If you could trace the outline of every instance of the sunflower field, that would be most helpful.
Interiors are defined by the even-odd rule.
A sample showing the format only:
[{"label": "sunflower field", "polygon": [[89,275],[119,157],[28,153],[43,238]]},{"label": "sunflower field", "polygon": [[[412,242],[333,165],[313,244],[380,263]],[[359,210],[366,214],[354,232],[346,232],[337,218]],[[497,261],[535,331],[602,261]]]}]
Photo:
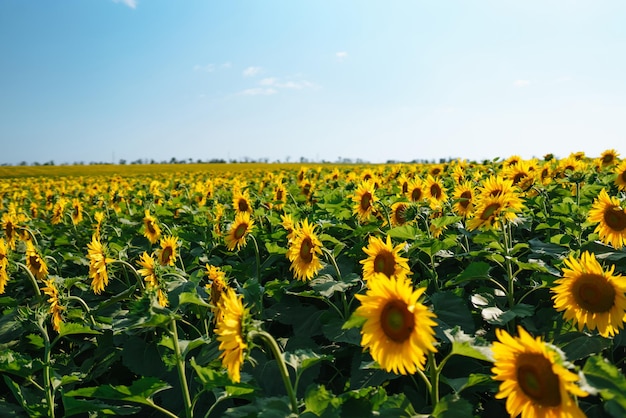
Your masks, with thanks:
[{"label": "sunflower field", "polygon": [[110,166],[105,173],[86,167],[68,176],[52,166],[21,174],[17,166],[0,178],[0,416],[87,417],[118,415],[165,417],[465,417],[500,416],[545,417],[626,417],[626,164],[613,149],[595,158],[576,152],[565,158],[522,159],[516,156],[478,163],[458,160],[440,164],[337,165],[223,164],[148,166],[142,173],[123,166]]}]

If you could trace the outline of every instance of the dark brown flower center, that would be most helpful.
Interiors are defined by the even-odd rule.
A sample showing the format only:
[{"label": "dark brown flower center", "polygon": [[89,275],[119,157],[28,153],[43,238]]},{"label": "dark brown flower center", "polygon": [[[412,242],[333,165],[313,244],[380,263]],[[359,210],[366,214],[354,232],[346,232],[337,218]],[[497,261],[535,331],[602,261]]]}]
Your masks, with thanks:
[{"label": "dark brown flower center", "polygon": [[412,332],[415,326],[415,317],[413,313],[409,311],[407,304],[400,300],[393,300],[388,302],[382,309],[380,321],[382,329],[386,336],[390,339],[396,342],[403,342],[410,338]]},{"label": "dark brown flower center", "polygon": [[622,181],[626,182],[626,170],[625,170],[618,176],[620,177]]},{"label": "dark brown flower center", "polygon": [[626,212],[618,206],[611,206],[604,211],[604,221],[611,230],[620,232],[626,228]]},{"label": "dark brown flower center", "polygon": [[244,198],[240,198],[238,201],[238,210],[241,212],[245,212],[249,210],[249,206],[247,200]]},{"label": "dark brown flower center", "polygon": [[12,222],[11,221],[7,221],[5,225],[5,233],[8,239],[11,240],[13,236],[14,230],[14,226]]},{"label": "dark brown flower center", "polygon": [[516,174],[515,175],[513,178],[513,184],[517,184],[523,179],[528,176],[526,175],[528,174],[521,172]]},{"label": "dark brown flower center", "polygon": [[[405,180],[402,184],[402,193],[404,194],[408,193],[408,182],[406,181]],[[626,175],[626,172],[625,173]]]},{"label": "dark brown flower center", "polygon": [[430,192],[431,196],[438,200],[439,199],[440,199],[442,195],[442,191],[441,187],[437,184],[436,183],[430,186]]},{"label": "dark brown flower center", "polygon": [[151,220],[147,220],[146,223],[146,227],[149,233],[152,234],[156,234],[156,230],[152,221]]},{"label": "dark brown flower center", "polygon": [[607,165],[613,162],[615,158],[616,157],[612,154],[611,153],[604,155],[602,159],[602,163],[603,165]]},{"label": "dark brown flower center", "polygon": [[283,195],[283,191],[282,189],[278,189],[276,192],[276,199],[274,200],[281,201],[282,201]]},{"label": "dark brown flower center", "polygon": [[614,287],[604,276],[595,274],[584,274],[575,281],[572,291],[576,303],[582,308],[593,313],[606,313],[614,306],[616,293]]},{"label": "dark brown flower center", "polygon": [[173,254],[173,250],[171,246],[167,246],[163,248],[161,255],[161,263],[164,264],[168,264]]},{"label": "dark brown flower center", "polygon": [[301,242],[299,254],[302,261],[306,263],[310,263],[312,261],[313,257],[313,244],[310,238],[308,237],[304,239],[303,238],[302,244]]},{"label": "dark brown flower center", "polygon": [[395,220],[398,225],[403,225],[406,221],[406,215],[405,210],[406,212],[407,206],[403,204],[402,205],[398,205],[396,209],[393,214]]},{"label": "dark brown flower center", "polygon": [[550,361],[541,354],[531,353],[523,353],[518,356],[516,364],[517,368],[517,382],[522,391],[535,403],[545,407],[558,407],[561,403],[561,399],[559,378],[552,370],[552,365]]},{"label": "dark brown flower center", "polygon": [[248,226],[248,224],[246,223],[240,223],[236,228],[233,234],[234,238],[238,240],[242,238],[245,234],[247,230]]},{"label": "dark brown flower center", "polygon": [[372,196],[370,192],[365,192],[362,196],[360,202],[360,208],[364,211],[366,211],[370,209],[371,205]]},{"label": "dark brown flower center", "polygon": [[481,220],[485,221],[489,219],[496,214],[497,211],[501,208],[501,204],[499,202],[495,202],[486,206],[482,212],[480,216]]},{"label": "dark brown flower center", "polygon": [[41,263],[38,256],[36,255],[32,256],[29,256],[29,261],[31,266],[35,271],[39,272],[41,268]]},{"label": "dark brown flower center", "polygon": [[459,202],[460,206],[466,209],[469,205],[471,201],[472,195],[471,191],[464,191],[460,196],[460,200]]},{"label": "dark brown flower center", "polygon": [[387,250],[383,250],[378,253],[375,258],[373,263],[374,265],[374,272],[380,273],[384,273],[387,277],[391,277],[395,272],[395,267],[396,263],[393,253]]},{"label": "dark brown flower center", "polygon": [[419,188],[414,188],[412,191],[411,196],[411,200],[414,201],[418,201],[421,199],[422,195],[422,190]]}]

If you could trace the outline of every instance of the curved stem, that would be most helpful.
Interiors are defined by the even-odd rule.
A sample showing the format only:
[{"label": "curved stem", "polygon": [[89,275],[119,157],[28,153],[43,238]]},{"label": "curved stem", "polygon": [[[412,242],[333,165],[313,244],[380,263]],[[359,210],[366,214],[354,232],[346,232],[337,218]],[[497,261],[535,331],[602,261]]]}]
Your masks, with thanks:
[{"label": "curved stem", "polygon": [[96,326],[96,322],[93,316],[89,307],[83,299],[77,296],[69,296],[65,297],[65,300],[72,300],[77,301],[88,315],[90,319],[93,326]]},{"label": "curved stem", "polygon": [[30,270],[27,266],[20,262],[15,262],[16,265],[23,268],[26,272],[34,289],[36,294],[41,297],[41,292],[37,283],[36,279]]},{"label": "curved stem", "polygon": [[118,263],[126,266],[129,267],[134,274],[137,279],[138,284],[139,282],[139,287],[143,290],[145,289],[143,281],[141,276],[137,271],[133,265],[123,260],[119,259],[116,259],[111,262],[111,264]]},{"label": "curved stem", "polygon": [[276,360],[283,382],[291,403],[291,408],[294,413],[298,413],[298,407],[294,389],[291,383],[287,367],[279,347],[275,339],[268,333],[264,331],[251,331],[249,335],[250,338],[258,337],[264,341],[272,353]]}]

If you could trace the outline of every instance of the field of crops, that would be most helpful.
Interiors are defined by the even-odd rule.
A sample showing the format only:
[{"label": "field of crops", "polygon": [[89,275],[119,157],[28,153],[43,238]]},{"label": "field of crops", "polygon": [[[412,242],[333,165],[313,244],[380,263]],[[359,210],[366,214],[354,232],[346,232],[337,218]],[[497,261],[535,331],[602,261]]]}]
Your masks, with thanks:
[{"label": "field of crops", "polygon": [[612,149],[600,155],[524,160],[517,157],[481,162],[453,161],[445,164],[331,165],[216,164],[164,166],[48,167],[4,169],[0,182],[0,373],[0,416],[37,416],[52,417],[126,415],[185,417],[368,417],[444,417],[501,416],[545,417],[626,417],[626,276],[626,165]]}]

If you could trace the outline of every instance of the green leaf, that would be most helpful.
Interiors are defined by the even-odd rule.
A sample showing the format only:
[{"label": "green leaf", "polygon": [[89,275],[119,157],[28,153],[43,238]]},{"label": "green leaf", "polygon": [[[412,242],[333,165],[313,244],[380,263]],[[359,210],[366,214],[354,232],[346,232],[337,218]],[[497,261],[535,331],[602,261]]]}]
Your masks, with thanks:
[{"label": "green leaf", "polygon": [[90,327],[84,324],[75,323],[71,322],[61,322],[60,327],[59,333],[58,337],[63,337],[69,335],[86,334],[97,335],[102,333],[96,330],[91,329]]},{"label": "green leaf", "polygon": [[346,322],[343,324],[342,329],[346,329],[357,328],[355,327],[361,328],[366,321],[367,319],[364,317],[358,315],[354,312],[353,312]]},{"label": "green leaf", "polygon": [[336,292],[341,292],[351,287],[350,284],[340,281],[335,280],[332,276],[328,274],[324,274],[314,279],[309,282],[310,287],[322,296],[329,298]]},{"label": "green leaf", "polygon": [[64,395],[62,399],[64,408],[64,416],[67,417],[92,412],[99,412],[103,415],[136,415],[141,411],[140,407],[129,405],[113,405],[91,400],[76,399]]},{"label": "green leaf", "polygon": [[299,374],[301,373],[310,367],[322,361],[327,360],[332,360],[334,357],[327,355],[321,355],[316,353],[310,349],[299,349],[292,352],[287,352],[283,353],[283,357],[285,361],[285,363],[289,365]]},{"label": "green leaf", "polygon": [[452,350],[449,354],[460,355],[490,362],[494,362],[492,353],[491,346],[465,333],[457,327],[453,329],[444,330],[444,334],[452,342]]},{"label": "green leaf", "polygon": [[388,231],[388,235],[392,238],[401,239],[414,241],[418,234],[417,230],[414,226],[408,225],[404,225],[392,228]]},{"label": "green leaf", "polygon": [[37,372],[43,368],[43,362],[38,359],[32,359],[28,356],[8,349],[0,350],[0,371],[23,377],[27,377]]},{"label": "green leaf", "polygon": [[103,385],[95,387],[89,387],[73,390],[66,393],[65,396],[72,397],[84,397],[113,400],[128,401],[146,405],[152,405],[152,396],[161,391],[171,388],[169,384],[153,377],[143,377],[133,382],[130,386],[120,385],[116,386],[110,385]]},{"label": "green leaf", "polygon": [[582,359],[594,354],[599,354],[607,348],[611,346],[611,340],[600,336],[592,336],[579,332],[574,332],[572,331],[558,337],[554,342],[557,345],[562,349],[566,356],[567,360],[572,362],[577,360]]},{"label": "green leaf", "polygon": [[195,292],[184,292],[179,295],[178,305],[191,304],[198,305],[209,309],[210,305],[206,301]]},{"label": "green leaf", "polygon": [[489,271],[491,267],[488,263],[481,261],[476,261],[478,262],[473,262],[461,273],[447,282],[446,286],[458,285],[458,284],[473,280],[486,280],[490,279]]},{"label": "green leaf", "polygon": [[432,417],[437,418],[465,418],[473,416],[473,408],[471,403],[455,394],[448,394],[439,401],[433,410]]},{"label": "green leaf", "polygon": [[535,307],[531,305],[521,303],[512,307],[510,310],[504,311],[496,306],[492,306],[482,309],[481,314],[482,316],[488,323],[498,325],[504,325],[510,321],[517,317],[522,318],[530,316],[534,313]]},{"label": "green leaf", "polygon": [[307,391],[304,398],[305,406],[306,407],[305,412],[311,412],[317,416],[321,416],[326,411],[332,400],[335,396],[332,392],[329,391],[322,385],[318,386],[311,386]]},{"label": "green leaf", "polygon": [[462,298],[449,291],[436,292],[430,297],[434,308],[434,311],[437,315],[436,321],[440,323],[440,327],[447,329],[453,328],[458,325],[466,332],[473,333],[475,329],[474,321],[470,311],[466,304],[466,301]]},{"label": "green leaf", "polygon": [[583,368],[583,372],[588,384],[598,390],[604,402],[604,409],[616,418],[621,418],[626,416],[626,376],[614,365],[599,355],[588,358]]}]

